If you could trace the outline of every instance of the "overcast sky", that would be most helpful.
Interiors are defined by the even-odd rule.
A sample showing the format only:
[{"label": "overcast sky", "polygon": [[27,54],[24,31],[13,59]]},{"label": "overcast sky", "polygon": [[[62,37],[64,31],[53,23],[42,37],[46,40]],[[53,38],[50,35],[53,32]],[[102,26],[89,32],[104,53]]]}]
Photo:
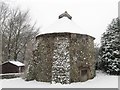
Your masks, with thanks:
[{"label": "overcast sky", "polygon": [[58,18],[59,15],[65,11],[69,11],[67,12],[72,16],[72,20],[81,28],[80,32],[83,33],[85,33],[92,36],[96,38],[95,41],[95,43],[100,43],[100,38],[102,33],[105,32],[106,29],[109,23],[111,23],[112,19],[117,17],[118,15],[118,1],[120,0],[3,0],[7,2],[12,6],[10,7],[19,7],[23,10],[30,10],[30,15],[32,19],[32,20],[37,22],[37,26],[39,26],[43,29],[47,27],[51,24],[55,22]]}]

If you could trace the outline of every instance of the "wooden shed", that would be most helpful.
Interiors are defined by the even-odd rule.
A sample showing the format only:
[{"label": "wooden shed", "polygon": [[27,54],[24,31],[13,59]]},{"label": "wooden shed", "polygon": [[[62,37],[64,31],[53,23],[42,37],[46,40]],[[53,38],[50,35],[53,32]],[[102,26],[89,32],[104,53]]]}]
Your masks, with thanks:
[{"label": "wooden shed", "polygon": [[25,65],[22,63],[18,61],[6,61],[8,62],[4,62],[1,66],[2,66],[2,74],[9,73],[20,73],[24,71]]}]

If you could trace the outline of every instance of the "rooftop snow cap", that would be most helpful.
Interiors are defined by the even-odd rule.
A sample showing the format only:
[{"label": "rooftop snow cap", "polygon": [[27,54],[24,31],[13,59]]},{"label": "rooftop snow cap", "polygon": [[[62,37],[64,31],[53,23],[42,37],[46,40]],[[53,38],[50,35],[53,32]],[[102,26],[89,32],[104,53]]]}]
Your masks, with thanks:
[{"label": "rooftop snow cap", "polygon": [[8,62],[17,66],[24,66],[26,65],[18,61],[10,60],[11,61],[7,61],[2,64],[8,63]]},{"label": "rooftop snow cap", "polygon": [[59,16],[59,20],[60,19],[64,17],[66,17],[70,19],[71,21],[72,18],[67,12],[66,10],[64,13]]},{"label": "rooftop snow cap", "polygon": [[41,33],[40,34],[54,33],[61,33],[62,32],[63,33],[64,32],[77,33],[85,34],[85,31],[75,23],[74,22],[72,19],[72,18],[67,12],[66,10],[63,14],[59,15],[59,18],[52,24],[46,28],[41,29]]}]

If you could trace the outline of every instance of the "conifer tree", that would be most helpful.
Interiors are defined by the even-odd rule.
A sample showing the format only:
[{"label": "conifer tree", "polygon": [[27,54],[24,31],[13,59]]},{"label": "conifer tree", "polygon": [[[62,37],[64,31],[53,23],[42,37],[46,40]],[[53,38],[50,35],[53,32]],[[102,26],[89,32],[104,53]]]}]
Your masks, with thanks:
[{"label": "conifer tree", "polygon": [[119,18],[115,18],[108,27],[106,31],[107,32],[104,32],[102,37],[101,40],[100,57],[101,55],[101,69],[107,73],[109,74],[116,75],[120,75],[120,23]]}]

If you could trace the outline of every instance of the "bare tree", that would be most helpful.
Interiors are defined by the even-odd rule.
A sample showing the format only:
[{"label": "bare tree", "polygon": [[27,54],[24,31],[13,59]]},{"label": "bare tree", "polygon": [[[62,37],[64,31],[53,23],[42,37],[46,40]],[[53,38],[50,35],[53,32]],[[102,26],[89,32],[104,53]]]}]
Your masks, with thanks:
[{"label": "bare tree", "polygon": [[[3,61],[5,61],[11,59],[24,61],[25,59],[26,54],[29,41],[30,42],[34,39],[39,29],[38,27],[36,30],[35,25],[36,24],[32,25],[31,25],[29,17],[29,13],[28,11],[24,12],[18,9],[11,9],[11,10],[7,7],[5,8],[6,7],[2,5],[2,7],[6,9],[5,10],[3,14],[3,16],[2,15],[0,21],[2,25],[1,27],[2,31],[2,49]],[[5,19],[3,18],[4,15]],[[1,9],[3,10],[5,9]]]},{"label": "bare tree", "polygon": [[[9,17],[9,15],[10,15],[8,6],[3,2],[0,2],[0,61],[2,62],[5,57],[4,54],[5,56],[6,51],[5,47],[4,49],[5,45],[6,41],[5,41],[7,37],[5,35],[6,29],[5,25],[6,27],[6,23]],[[4,56],[3,58],[1,57]],[[4,43],[3,41],[4,39]],[[4,46],[4,47],[3,48],[3,46]],[[7,55],[7,54],[6,53],[6,55]]]}]

